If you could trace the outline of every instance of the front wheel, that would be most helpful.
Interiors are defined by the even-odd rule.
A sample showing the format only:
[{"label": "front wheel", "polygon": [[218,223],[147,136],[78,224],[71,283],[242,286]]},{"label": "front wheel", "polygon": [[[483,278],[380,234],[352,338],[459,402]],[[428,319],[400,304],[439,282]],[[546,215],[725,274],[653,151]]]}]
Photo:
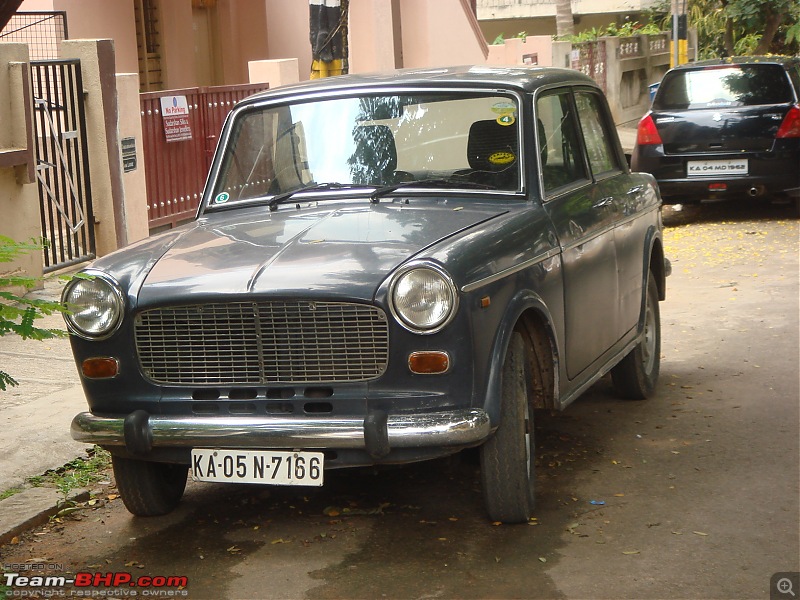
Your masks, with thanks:
[{"label": "front wheel", "polygon": [[520,333],[514,332],[503,364],[502,377],[501,422],[494,435],[481,446],[480,459],[484,501],[491,520],[506,523],[516,523],[527,522],[534,508],[534,450],[533,413],[529,404],[525,344]]},{"label": "front wheel", "polygon": [[623,398],[640,400],[648,398],[654,393],[660,370],[661,337],[658,289],[654,276],[651,272],[648,276],[644,321],[644,331],[640,341],[619,364],[612,369],[612,379],[616,391]]},{"label": "front wheel", "polygon": [[184,465],[162,463],[132,459],[112,455],[112,463],[117,487],[127,510],[136,516],[157,516],[169,513],[177,506],[183,495],[187,481],[188,467]]}]

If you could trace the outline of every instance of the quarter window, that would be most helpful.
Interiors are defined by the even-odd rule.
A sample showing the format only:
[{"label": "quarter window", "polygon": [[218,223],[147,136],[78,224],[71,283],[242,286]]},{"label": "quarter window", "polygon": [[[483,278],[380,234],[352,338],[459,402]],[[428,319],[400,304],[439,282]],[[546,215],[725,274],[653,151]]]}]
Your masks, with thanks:
[{"label": "quarter window", "polygon": [[576,96],[576,104],[592,173],[596,176],[619,168],[615,150],[611,143],[612,137],[607,128],[607,123],[602,117],[601,107],[597,95],[580,91]]}]

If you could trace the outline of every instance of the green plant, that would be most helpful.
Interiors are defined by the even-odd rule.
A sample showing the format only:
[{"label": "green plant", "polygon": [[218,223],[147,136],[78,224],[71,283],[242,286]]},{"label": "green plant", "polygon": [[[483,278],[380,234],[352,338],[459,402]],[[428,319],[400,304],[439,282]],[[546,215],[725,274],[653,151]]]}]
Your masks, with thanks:
[{"label": "green plant", "polygon": [[87,458],[79,457],[67,463],[60,468],[46,474],[44,478],[57,488],[62,495],[65,504],[69,494],[72,490],[85,487],[105,477],[104,471],[109,467],[111,461],[110,454],[97,445],[87,451]]},{"label": "green plant", "polygon": [[638,35],[650,35],[662,33],[661,27],[656,22],[650,22],[643,25],[635,21],[619,24],[611,23],[605,27],[588,29],[574,35],[557,38],[574,43],[581,43],[591,41],[595,41],[601,37],[628,37]]},{"label": "green plant", "polygon": [[[60,510],[54,517],[63,516],[75,509],[74,503],[69,500],[69,494],[75,489],[84,488],[106,477],[105,471],[111,466],[111,454],[97,445],[87,450],[87,456],[76,458],[60,467],[40,475],[29,477],[26,481],[27,485],[33,487],[55,487],[62,496],[58,503]],[[20,487],[13,487],[0,492],[0,500],[10,497],[22,491]]]},{"label": "green plant", "polygon": [[[60,303],[48,300],[31,298],[16,295],[11,289],[20,288],[27,290],[32,288],[40,281],[16,271],[10,273],[0,274],[0,337],[9,334],[18,335],[24,339],[43,340],[65,335],[64,331],[56,329],[40,328],[35,323],[38,318],[64,310]],[[5,236],[0,236],[0,263],[10,263],[26,253],[42,250],[43,245],[35,242],[21,243]],[[11,375],[0,369],[0,391],[5,391],[8,386],[15,386],[19,384]]]},{"label": "green plant", "polygon": [[654,23],[641,24],[637,21],[628,21],[619,26],[615,23],[609,24],[603,31],[603,36],[611,36],[628,37],[638,35],[649,35],[662,33],[660,27]]},{"label": "green plant", "polygon": [[770,53],[792,55],[800,52],[800,4],[794,0],[763,0],[757,3],[750,0],[688,0],[688,20],[689,26],[697,29],[699,58],[714,58],[733,55],[746,55]]},{"label": "green plant", "polygon": [[734,55],[750,55],[754,54],[759,42],[761,34],[750,33],[736,40],[734,47]]},{"label": "green plant", "polygon": [[[504,33],[500,33],[494,40],[491,45],[499,45],[504,43],[506,38]],[[513,38],[518,38],[525,39],[527,36],[527,32],[523,31],[519,31]]]},{"label": "green plant", "polygon": [[20,492],[21,490],[22,489],[16,487],[12,487],[2,492],[0,492],[0,500],[3,500],[16,494]]}]

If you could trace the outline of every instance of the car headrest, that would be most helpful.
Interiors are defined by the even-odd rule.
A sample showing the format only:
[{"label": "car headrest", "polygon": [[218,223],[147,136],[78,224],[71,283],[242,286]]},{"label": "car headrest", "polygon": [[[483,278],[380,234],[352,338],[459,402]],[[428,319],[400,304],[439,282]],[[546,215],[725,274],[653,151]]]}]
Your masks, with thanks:
[{"label": "car headrest", "polygon": [[517,127],[513,125],[504,125],[495,120],[484,120],[473,123],[470,128],[467,147],[468,163],[472,169],[492,172],[505,171],[517,162],[518,143],[517,136]]}]

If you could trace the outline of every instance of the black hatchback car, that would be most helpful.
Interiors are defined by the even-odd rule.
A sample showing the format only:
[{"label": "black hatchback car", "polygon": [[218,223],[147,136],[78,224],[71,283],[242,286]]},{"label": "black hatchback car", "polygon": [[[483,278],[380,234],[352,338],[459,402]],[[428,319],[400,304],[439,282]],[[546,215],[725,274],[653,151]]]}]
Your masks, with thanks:
[{"label": "black hatchback car", "polygon": [[480,446],[482,482],[489,517],[504,522],[528,521],[534,502],[533,408],[563,409],[608,371],[620,396],[642,399],[654,393],[660,365],[659,303],[666,293],[660,197],[652,175],[629,172],[603,92],[587,75],[565,69],[474,67],[338,77],[276,89],[241,102],[226,121],[196,221],[101,258],[64,289],[72,346],[90,409],[73,420],[72,437],[109,448],[124,505],[137,516],[170,512],[183,495],[188,470],[198,481],[320,486],[328,469],[410,463]]},{"label": "black hatchback car", "polygon": [[678,66],[667,72],[661,83],[650,110],[640,121],[632,161],[632,169],[648,172],[656,177],[665,203],[686,203],[709,199],[748,197],[800,202],[800,58],[771,56],[718,59]]}]

